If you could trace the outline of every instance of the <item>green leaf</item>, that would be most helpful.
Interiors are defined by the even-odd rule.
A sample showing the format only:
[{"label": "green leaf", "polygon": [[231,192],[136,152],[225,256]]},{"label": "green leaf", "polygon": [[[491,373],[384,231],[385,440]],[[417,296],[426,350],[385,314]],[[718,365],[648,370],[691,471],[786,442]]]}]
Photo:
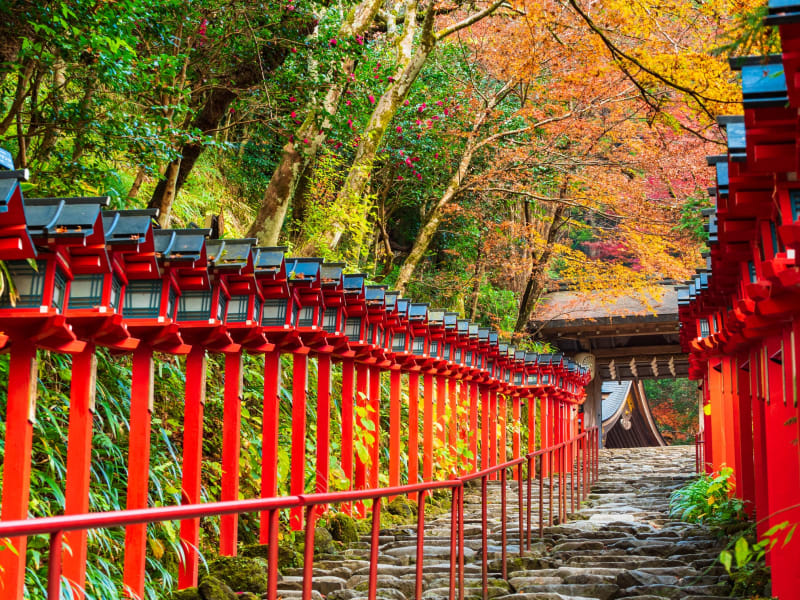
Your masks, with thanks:
[{"label": "green leaf", "polygon": [[724,549],[720,554],[719,558],[720,562],[725,568],[728,573],[731,573],[732,556],[730,552]]},{"label": "green leaf", "polygon": [[744,536],[737,538],[734,548],[734,552],[737,564],[737,568],[741,568],[748,562],[750,555],[750,550],[749,545]]}]

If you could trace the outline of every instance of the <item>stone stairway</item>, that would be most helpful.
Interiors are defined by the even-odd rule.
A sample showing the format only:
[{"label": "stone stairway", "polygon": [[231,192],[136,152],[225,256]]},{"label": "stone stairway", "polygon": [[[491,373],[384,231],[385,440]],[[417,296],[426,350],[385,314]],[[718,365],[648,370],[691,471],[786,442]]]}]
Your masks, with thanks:
[{"label": "stone stairway", "polygon": [[[507,581],[502,578],[500,482],[489,482],[489,596],[496,600],[566,600],[630,598],[637,600],[677,599],[712,600],[729,595],[727,577],[716,561],[720,549],[719,542],[703,527],[671,520],[667,514],[669,494],[694,476],[694,451],[693,447],[601,450],[599,479],[593,487],[586,503],[566,523],[544,528],[543,537],[538,539],[538,485],[533,490],[533,523],[531,550],[519,556],[517,488],[514,480],[507,483]],[[416,566],[416,533],[413,525],[381,530],[377,597],[389,600],[413,600],[415,596]],[[315,562],[313,592],[315,600],[353,600],[367,597],[369,565],[369,536],[349,548],[341,559]],[[426,519],[423,599],[447,598],[449,594],[450,527],[448,514]],[[469,486],[465,491],[465,597],[469,600],[482,598],[481,488]],[[300,598],[302,586],[301,569],[286,571],[279,584],[279,598]]]}]

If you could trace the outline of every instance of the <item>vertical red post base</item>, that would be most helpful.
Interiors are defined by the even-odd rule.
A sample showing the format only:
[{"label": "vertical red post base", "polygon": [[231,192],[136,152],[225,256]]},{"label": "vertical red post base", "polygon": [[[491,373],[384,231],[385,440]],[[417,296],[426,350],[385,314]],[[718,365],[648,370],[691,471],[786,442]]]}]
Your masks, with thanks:
[{"label": "vertical red post base", "polygon": [[[306,414],[307,386],[308,349],[304,347],[303,351],[295,352],[293,356],[292,401],[292,430],[290,492],[293,496],[305,493]],[[295,532],[303,529],[303,507],[295,507],[290,510],[290,526]]]},{"label": "vertical red post base", "polygon": [[[69,432],[67,456],[67,471],[65,489],[65,514],[80,514],[87,513],[89,509],[89,496],[93,418],[96,384],[96,372],[97,362],[94,345],[88,342],[83,351],[73,356],[69,419]],[[62,572],[72,590],[72,597],[76,599],[84,598],[87,550],[87,531],[74,531],[66,534],[64,545],[70,549],[62,552]]]},{"label": "vertical red post base", "polygon": [[[239,492],[239,470],[241,423],[241,409],[243,381],[242,363],[243,357],[241,352],[226,354],[225,361],[223,423],[222,458],[221,493],[221,501],[228,501],[238,500]],[[236,556],[238,535],[238,515],[223,515],[220,522],[220,556]]]},{"label": "vertical red post base", "polygon": [[[279,405],[280,363],[280,353],[275,351],[265,353],[263,406],[262,431],[261,498],[277,497],[277,462],[279,421],[280,409]],[[269,543],[270,523],[270,513],[261,513],[259,520],[259,540],[261,544]]]},{"label": "vertical red post base", "polygon": [[[185,400],[182,475],[182,504],[192,504],[200,502],[202,452],[203,414],[205,401],[206,375],[206,355],[203,347],[193,346],[186,360]],[[181,544],[185,559],[179,563],[178,580],[178,588],[182,589],[197,586],[199,563],[199,518],[182,520],[180,524]]]},{"label": "vertical red post base", "polygon": [[[10,356],[5,448],[4,453],[1,520],[19,520],[27,518],[29,500],[33,425],[35,416],[38,369],[35,347],[22,342],[16,342],[11,346]],[[23,594],[27,540],[23,538],[14,538],[9,541],[13,547],[0,550],[0,583],[3,598],[21,598]]]},{"label": "vertical red post base", "polygon": [[[133,353],[130,418],[128,481],[126,508],[130,510],[148,507],[148,497],[151,420],[154,393],[153,380],[154,373],[152,349],[142,343]],[[145,562],[147,541],[146,524],[127,526],[125,533],[125,550],[123,574],[123,586],[127,598],[140,599],[144,597]]]}]

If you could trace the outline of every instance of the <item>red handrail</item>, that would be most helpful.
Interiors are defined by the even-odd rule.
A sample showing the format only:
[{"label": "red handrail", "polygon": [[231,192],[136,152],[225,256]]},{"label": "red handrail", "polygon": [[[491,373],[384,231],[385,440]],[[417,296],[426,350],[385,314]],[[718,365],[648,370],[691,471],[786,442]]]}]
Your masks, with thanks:
[{"label": "red handrail", "polygon": [[[530,453],[525,456],[458,478],[382,488],[196,504],[60,516],[0,522],[0,539],[50,534],[48,567],[48,599],[60,599],[62,542],[64,531],[103,529],[148,523],[250,513],[266,513],[269,524],[268,577],[268,600],[277,600],[277,563],[278,515],[280,510],[305,508],[306,518],[303,584],[303,600],[310,600],[313,574],[314,528],[318,515],[315,506],[369,500],[373,500],[369,585],[369,600],[376,599],[378,544],[381,498],[418,493],[417,598],[422,594],[422,567],[424,556],[424,515],[426,494],[437,489],[451,489],[453,493],[451,523],[450,598],[455,600],[457,583],[460,598],[464,598],[464,517],[463,490],[465,483],[480,479],[482,492],[483,596],[488,599],[488,522],[487,508],[488,481],[493,475],[500,474],[501,490],[503,575],[506,578],[506,495],[507,469],[517,468],[518,491],[519,555],[531,546],[532,483],[536,472],[535,461],[539,458],[539,534],[541,538],[544,525],[544,498],[542,470],[546,456],[549,489],[548,524],[553,524],[553,476],[558,474],[558,517],[561,522],[567,518],[566,497],[568,486],[572,508],[588,495],[589,485],[596,480],[598,471],[597,428],[591,428],[567,441]],[[527,465],[527,523],[524,518],[523,465]],[[569,470],[571,477],[564,477]]]}]

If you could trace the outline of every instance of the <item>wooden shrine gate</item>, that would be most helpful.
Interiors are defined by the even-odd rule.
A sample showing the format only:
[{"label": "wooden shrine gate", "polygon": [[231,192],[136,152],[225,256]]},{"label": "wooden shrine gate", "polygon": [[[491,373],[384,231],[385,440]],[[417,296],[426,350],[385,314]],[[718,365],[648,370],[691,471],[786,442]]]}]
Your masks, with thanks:
[{"label": "wooden shrine gate", "polygon": [[716,185],[711,191],[716,207],[707,211],[710,252],[707,266],[679,293],[682,347],[690,353],[690,376],[703,384],[704,445],[697,450],[707,472],[715,472],[726,466],[734,470],[737,496],[745,501],[747,509],[756,519],[759,536],[778,527],[777,543],[766,555],[772,571],[772,594],[781,598],[796,598],[800,587],[800,573],[796,565],[800,550],[800,539],[785,535],[800,522],[800,412],[798,408],[800,357],[800,188],[798,181],[798,110],[800,106],[800,3],[771,0],[767,22],[779,28],[783,55],[738,59],[731,65],[742,71],[744,116],[722,117],[718,121],[727,133],[727,154],[708,158],[716,173]]},{"label": "wooden shrine gate", "polygon": [[[179,567],[179,588],[197,585],[200,516],[220,515],[220,554],[236,555],[238,513],[267,511],[260,523],[262,544],[276,540],[278,509],[290,509],[292,528],[312,533],[316,507],[341,501],[363,516],[365,500],[396,493],[417,493],[437,487],[462,488],[461,478],[433,485],[435,435],[454,454],[459,441],[469,445],[472,457],[452,477],[505,477],[506,469],[528,463],[529,496],[536,458],[540,475],[558,473],[580,478],[572,500],[585,493],[597,432],[580,432],[573,407],[583,400],[588,370],[560,354],[536,355],[502,343],[497,332],[408,300],[381,286],[365,285],[365,275],[343,273],[342,265],[315,258],[287,258],[284,248],[258,248],[252,240],[210,240],[206,230],[158,230],[152,210],[104,211],[108,198],[24,198],[19,184],[28,173],[15,170],[7,153],[0,158],[0,257],[11,273],[20,297],[13,307],[7,296],[0,300],[0,346],[10,354],[0,534],[14,546],[0,552],[1,598],[21,598],[24,585],[27,534],[52,533],[51,593],[56,595],[61,571],[79,598],[86,578],[86,529],[126,525],[124,583],[128,597],[142,598],[145,583],[146,523],[178,517],[184,558]],[[127,512],[88,515],[97,345],[132,354]],[[28,520],[33,424],[36,417],[37,350],[73,354],[64,517]],[[147,509],[155,351],[186,355],[182,472],[183,507]],[[261,500],[238,501],[243,351],[264,355],[264,407]],[[200,505],[204,402],[207,352],[225,354],[221,503]],[[379,489],[379,435],[370,448],[370,462],[353,453],[358,407],[381,410],[381,373],[389,371],[389,491]],[[276,499],[280,368],[282,354],[292,354],[291,497]],[[334,368],[342,370],[342,467],[353,492],[327,495],[330,443],[331,377]],[[318,361],[318,407],[314,491],[324,496],[306,496],[306,396],[310,356]],[[408,431],[408,485],[400,490],[401,429]],[[528,405],[528,455],[524,455],[519,427],[524,403]],[[401,422],[401,390],[405,379],[409,400],[409,423]],[[506,447],[508,405],[515,423],[510,451]],[[419,431],[420,391],[422,395],[422,427]],[[537,425],[541,443],[535,444]]]}]

